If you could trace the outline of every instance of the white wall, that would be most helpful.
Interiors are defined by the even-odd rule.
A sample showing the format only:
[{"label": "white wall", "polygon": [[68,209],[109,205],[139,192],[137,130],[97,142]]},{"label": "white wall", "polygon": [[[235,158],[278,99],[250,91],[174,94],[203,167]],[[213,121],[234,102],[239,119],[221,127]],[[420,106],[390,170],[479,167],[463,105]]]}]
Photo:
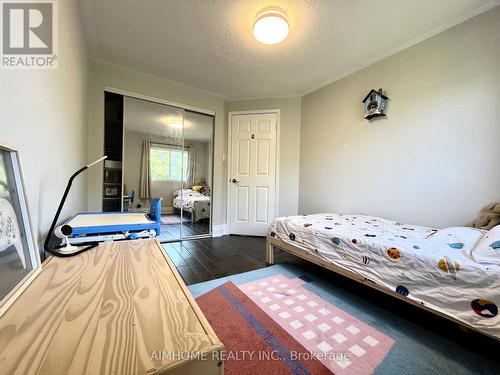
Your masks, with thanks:
[{"label": "white wall", "polygon": [[[139,188],[143,142],[146,140],[162,143],[162,142],[169,143],[171,138],[164,139],[159,136],[148,134],[126,131],[124,142],[124,182],[129,193],[134,189],[137,195]],[[209,182],[209,164],[211,164],[211,159],[209,159],[209,142],[202,142],[185,140],[183,145],[193,147],[195,151],[195,173],[194,178],[195,184],[202,179]],[[152,181],[151,188],[152,197],[163,197],[162,208],[162,212],[173,212],[173,192],[181,188],[181,182],[159,181]]]},{"label": "white wall", "polygon": [[[87,104],[88,92],[87,55],[80,18],[76,1],[59,1],[59,66],[57,70],[41,70],[37,71],[17,70],[0,70],[0,112],[2,116],[0,123],[0,142],[5,142],[18,149],[24,169],[24,175],[31,218],[37,243],[43,242],[68,179],[75,170],[86,164],[87,158]],[[86,210],[86,176],[81,174],[75,182],[62,215],[63,219],[79,211]]]},{"label": "white wall", "polygon": [[280,109],[280,157],[279,180],[279,216],[295,215],[298,211],[299,181],[300,134],[301,120],[301,98],[287,98],[265,99],[237,101],[232,101],[226,102],[226,109],[228,112],[235,111],[242,111]]},{"label": "white wall", "polygon": [[[89,125],[89,140],[88,144],[89,158],[96,158],[103,155],[104,121],[104,90],[105,86],[117,88],[160,99],[167,100],[208,110],[215,111],[214,157],[213,206],[213,224],[218,225],[225,223],[226,217],[225,191],[226,187],[226,164],[222,160],[222,156],[226,149],[225,105],[223,98],[199,89],[133,70],[108,64],[96,62],[91,62],[90,102]],[[100,210],[102,206],[102,167],[89,170],[88,189],[88,204],[90,210]]]},{"label": "white wall", "polygon": [[[490,11],[343,79],[303,97],[302,108],[300,179],[300,213],[325,212],[366,213],[413,223],[441,227],[465,224],[475,218],[480,208],[490,202],[500,200],[500,6]],[[361,101],[370,89],[383,87],[391,98],[387,118],[371,123],[364,119]]]}]

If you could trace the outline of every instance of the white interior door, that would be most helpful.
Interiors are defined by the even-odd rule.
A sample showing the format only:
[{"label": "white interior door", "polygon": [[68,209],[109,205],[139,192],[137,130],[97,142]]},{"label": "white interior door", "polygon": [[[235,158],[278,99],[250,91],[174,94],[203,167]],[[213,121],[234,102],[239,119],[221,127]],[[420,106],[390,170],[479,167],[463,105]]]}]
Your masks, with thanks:
[{"label": "white interior door", "polygon": [[271,114],[255,114],[233,115],[231,119],[231,147],[229,176],[230,180],[230,208],[229,229],[231,234],[266,235],[268,227],[275,215],[276,179],[276,151],[277,113]]}]

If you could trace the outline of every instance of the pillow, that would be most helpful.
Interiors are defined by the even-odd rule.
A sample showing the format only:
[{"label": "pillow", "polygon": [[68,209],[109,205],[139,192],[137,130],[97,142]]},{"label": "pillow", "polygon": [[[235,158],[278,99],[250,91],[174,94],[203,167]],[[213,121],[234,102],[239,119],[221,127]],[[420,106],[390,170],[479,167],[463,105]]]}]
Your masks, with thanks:
[{"label": "pillow", "polygon": [[204,185],[201,190],[200,193],[206,196],[210,196],[210,187],[208,185]]},{"label": "pillow", "polygon": [[473,259],[478,263],[495,264],[500,265],[500,225],[497,225],[488,231],[479,242],[472,252]]},{"label": "pillow", "polygon": [[193,187],[192,185],[192,190],[196,192],[201,193],[201,191],[203,188],[203,186],[201,185],[194,185]]}]

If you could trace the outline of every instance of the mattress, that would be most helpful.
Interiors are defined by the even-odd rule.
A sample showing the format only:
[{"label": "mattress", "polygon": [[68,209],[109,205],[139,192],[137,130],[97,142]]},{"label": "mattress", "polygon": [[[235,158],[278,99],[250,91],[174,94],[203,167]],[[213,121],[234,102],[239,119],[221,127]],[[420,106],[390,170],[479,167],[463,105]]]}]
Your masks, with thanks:
[{"label": "mattress", "polygon": [[315,252],[322,258],[338,266],[355,273],[404,296],[461,321],[495,337],[500,338],[500,316],[497,309],[500,304],[500,260],[496,261],[475,258],[471,252],[486,231],[463,227],[440,229],[405,224],[375,217],[361,215],[317,214],[314,215],[285,217],[275,219],[270,226],[269,234],[297,247]]}]

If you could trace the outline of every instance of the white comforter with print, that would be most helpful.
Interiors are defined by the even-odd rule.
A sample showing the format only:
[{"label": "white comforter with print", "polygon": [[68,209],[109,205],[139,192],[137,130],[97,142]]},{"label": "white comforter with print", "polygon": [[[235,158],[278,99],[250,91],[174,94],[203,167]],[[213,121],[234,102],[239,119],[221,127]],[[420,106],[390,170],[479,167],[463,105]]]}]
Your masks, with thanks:
[{"label": "white comforter with print", "polygon": [[190,209],[195,207],[195,205],[200,203],[209,206],[210,204],[210,197],[194,191],[190,190],[185,190],[181,193],[180,193],[174,197],[173,204],[174,207],[180,209]]},{"label": "white comforter with print", "polygon": [[473,251],[479,240],[486,235],[486,231],[464,227],[450,228],[442,230],[399,223],[379,218],[360,215],[318,214],[314,215],[276,218],[271,225],[269,234],[297,246],[317,252],[321,257],[336,265],[351,271],[400,294],[462,321],[490,335],[500,338],[500,316],[497,311],[500,304],[500,254],[482,258],[481,253]]},{"label": "white comforter with print", "polygon": [[211,210],[210,207],[210,197],[200,193],[194,191],[190,189],[185,189],[183,190],[178,190],[174,192],[173,206],[178,209],[187,210],[191,212],[192,218],[191,216],[192,222],[197,222],[200,220],[209,218]]}]

